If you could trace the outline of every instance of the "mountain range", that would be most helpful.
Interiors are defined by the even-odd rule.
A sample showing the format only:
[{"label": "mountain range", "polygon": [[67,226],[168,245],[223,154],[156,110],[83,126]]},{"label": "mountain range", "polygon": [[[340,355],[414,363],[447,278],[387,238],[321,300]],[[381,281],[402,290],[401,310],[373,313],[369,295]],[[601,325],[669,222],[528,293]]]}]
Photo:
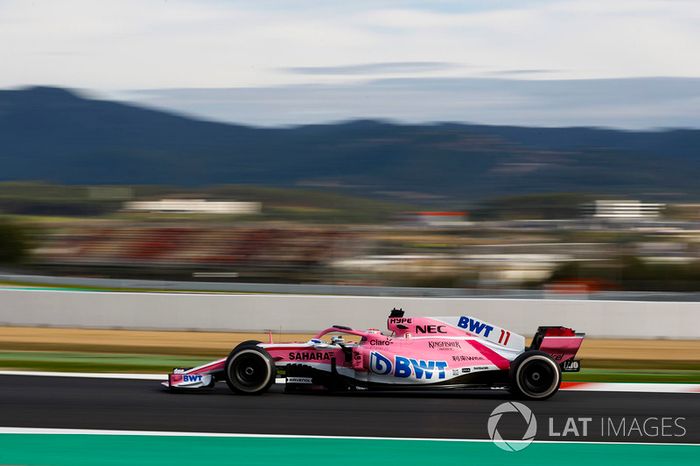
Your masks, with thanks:
[{"label": "mountain range", "polygon": [[157,184],[187,186],[230,184],[324,187],[362,193],[369,196],[444,197],[466,201],[528,193],[567,192],[588,192],[622,196],[694,198],[700,194],[700,130],[682,129],[652,131],[626,131],[596,128],[542,128],[440,123],[404,125],[368,120],[278,128],[261,128],[200,120],[119,102],[91,99],[71,90],[47,87],[0,91],[0,181],[35,180],[65,184]]}]

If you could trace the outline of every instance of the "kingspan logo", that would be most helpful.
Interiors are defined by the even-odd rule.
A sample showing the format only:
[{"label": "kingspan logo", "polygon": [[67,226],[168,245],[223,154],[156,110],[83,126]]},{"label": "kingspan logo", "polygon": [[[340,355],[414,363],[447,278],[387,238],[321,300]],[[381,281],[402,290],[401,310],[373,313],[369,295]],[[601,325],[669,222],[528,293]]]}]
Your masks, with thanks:
[{"label": "kingspan logo", "polygon": [[[537,422],[535,417],[531,410],[526,406],[517,402],[507,402],[499,405],[494,409],[490,415],[487,426],[489,436],[496,446],[503,450],[512,452],[522,450],[531,444],[537,432]],[[507,440],[503,439],[498,429],[498,424],[503,415],[509,413],[517,413],[524,419],[527,425],[526,431],[523,435],[522,439],[514,440]]]}]

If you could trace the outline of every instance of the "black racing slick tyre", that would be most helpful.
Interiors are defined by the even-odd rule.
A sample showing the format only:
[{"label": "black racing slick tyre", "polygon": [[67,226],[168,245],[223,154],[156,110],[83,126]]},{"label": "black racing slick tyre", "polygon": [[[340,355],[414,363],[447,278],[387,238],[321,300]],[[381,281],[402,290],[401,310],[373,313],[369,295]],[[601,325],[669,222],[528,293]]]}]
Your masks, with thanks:
[{"label": "black racing slick tyre", "polygon": [[511,387],[511,391],[519,397],[531,400],[544,400],[554,395],[559,389],[561,382],[561,369],[554,359],[548,354],[541,351],[536,351],[527,351],[516,358],[511,365],[510,373]]},{"label": "black racing slick tyre", "polygon": [[258,395],[264,393],[275,382],[276,371],[274,362],[270,356],[264,349],[257,346],[252,342],[245,342],[233,349],[226,361],[224,372],[226,382],[228,386],[234,393],[246,395]]},{"label": "black racing slick tyre", "polygon": [[233,352],[238,350],[244,347],[255,346],[256,346],[261,343],[260,341],[256,340],[247,340],[238,344],[232,351]]}]

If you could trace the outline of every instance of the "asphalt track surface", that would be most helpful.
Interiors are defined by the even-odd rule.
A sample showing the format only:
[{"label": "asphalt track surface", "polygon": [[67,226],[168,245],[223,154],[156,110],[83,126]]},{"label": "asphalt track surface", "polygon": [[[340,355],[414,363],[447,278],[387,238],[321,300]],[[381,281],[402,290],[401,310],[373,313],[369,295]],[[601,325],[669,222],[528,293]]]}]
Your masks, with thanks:
[{"label": "asphalt track surface", "polygon": [[[269,393],[255,397],[233,395],[223,383],[211,390],[194,393],[170,393],[154,381],[118,380],[0,375],[0,427],[19,427],[233,433],[428,438],[487,439],[487,419],[496,406],[514,399],[501,391],[379,392],[366,392],[339,394],[284,394],[278,385]],[[548,401],[524,402],[533,412],[538,421],[538,440],[687,443],[700,443],[700,394],[584,392],[560,392]],[[504,438],[514,437],[526,430],[525,421],[517,415],[507,413],[497,425]],[[580,435],[583,427],[578,418],[590,418],[586,436],[550,436],[549,431],[562,433],[569,417],[574,418]],[[639,435],[632,427],[635,421],[640,425],[649,418],[645,435]],[[668,436],[661,435],[665,423]],[[625,428],[619,430],[624,418]]]}]

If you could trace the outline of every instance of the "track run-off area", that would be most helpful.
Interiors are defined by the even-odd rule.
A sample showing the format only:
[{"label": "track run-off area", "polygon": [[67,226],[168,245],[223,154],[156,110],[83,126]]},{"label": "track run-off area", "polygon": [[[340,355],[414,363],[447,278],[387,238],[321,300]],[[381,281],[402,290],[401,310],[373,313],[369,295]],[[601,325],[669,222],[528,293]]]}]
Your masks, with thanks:
[{"label": "track run-off area", "polygon": [[[249,397],[232,395],[224,384],[204,393],[171,393],[161,387],[155,376],[84,375],[78,374],[31,376],[0,372],[0,464],[63,465],[171,464],[175,462],[257,465],[360,461],[372,464],[423,464],[434,462],[466,464],[484,460],[494,464],[540,465],[545,461],[565,461],[567,465],[590,464],[696,464],[700,455],[700,397],[696,386],[638,386],[634,384],[604,386],[572,386],[543,402],[521,402],[533,413],[529,421],[516,413],[503,414],[498,420],[497,429],[504,439],[521,439],[532,422],[536,422],[534,441],[519,451],[503,451],[490,440],[488,425],[495,407],[515,401],[503,391],[360,392],[339,394],[285,394],[279,385],[263,396]],[[528,442],[508,442],[516,450]]]}]

